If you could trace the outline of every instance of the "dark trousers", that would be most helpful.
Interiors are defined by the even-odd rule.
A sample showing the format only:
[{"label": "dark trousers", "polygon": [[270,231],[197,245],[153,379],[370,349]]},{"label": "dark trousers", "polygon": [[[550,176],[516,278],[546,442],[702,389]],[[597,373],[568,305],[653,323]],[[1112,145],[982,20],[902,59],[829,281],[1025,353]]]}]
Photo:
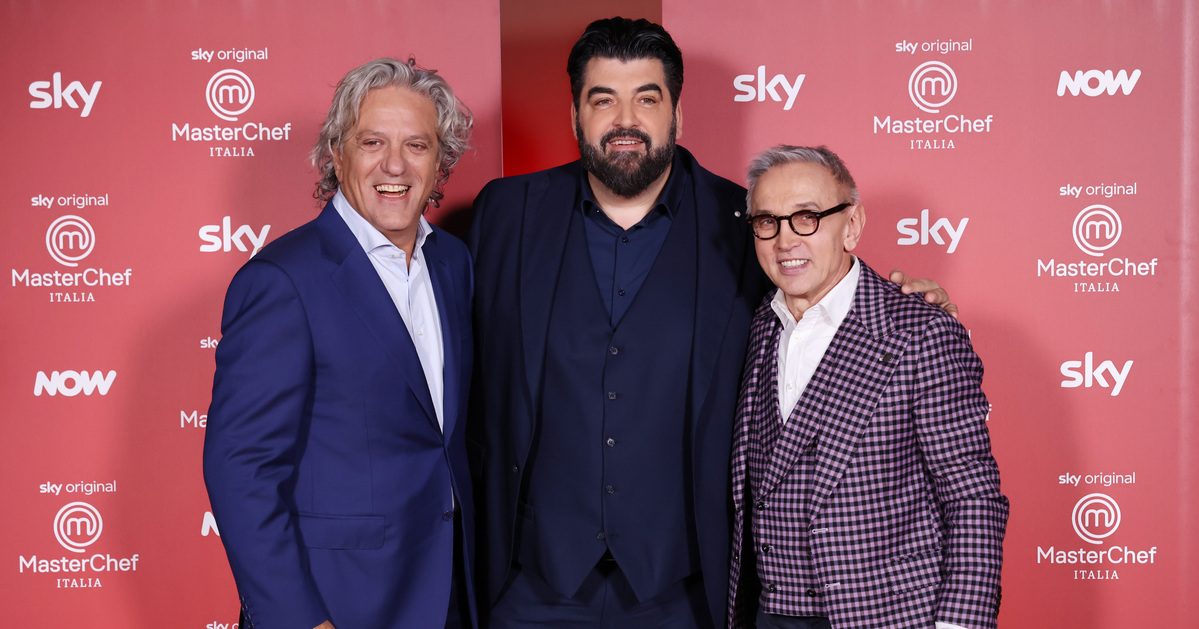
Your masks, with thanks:
[{"label": "dark trousers", "polygon": [[764,612],[759,609],[756,620],[756,629],[831,629],[830,621],[826,618],[809,616],[804,617],[777,615]]},{"label": "dark trousers", "polygon": [[567,598],[557,592],[531,571],[514,568],[516,572],[507,588],[491,611],[489,629],[711,629],[712,623],[705,599],[702,580],[698,574],[680,581],[648,601],[638,601],[626,579],[614,561],[605,559],[589,574],[575,596]]}]

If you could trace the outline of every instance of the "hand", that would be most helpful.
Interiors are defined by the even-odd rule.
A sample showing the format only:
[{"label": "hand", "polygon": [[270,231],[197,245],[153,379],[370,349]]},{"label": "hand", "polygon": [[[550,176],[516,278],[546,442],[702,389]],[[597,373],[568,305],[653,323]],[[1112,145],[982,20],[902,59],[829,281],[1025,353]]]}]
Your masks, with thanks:
[{"label": "hand", "polygon": [[315,629],[335,629],[335,628],[331,621],[327,620],[314,628]]},{"label": "hand", "polygon": [[916,292],[923,293],[925,301],[931,304],[939,306],[954,318],[958,318],[959,310],[958,306],[950,302],[948,293],[934,281],[929,279],[915,279],[907,277],[901,270],[893,270],[888,278],[894,283],[901,286],[901,291],[905,294]]}]

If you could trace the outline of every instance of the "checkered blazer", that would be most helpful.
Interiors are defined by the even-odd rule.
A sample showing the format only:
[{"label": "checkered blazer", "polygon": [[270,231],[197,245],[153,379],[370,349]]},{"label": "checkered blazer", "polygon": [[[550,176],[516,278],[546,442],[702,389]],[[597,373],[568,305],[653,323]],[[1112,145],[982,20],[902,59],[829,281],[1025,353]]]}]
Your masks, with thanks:
[{"label": "checkered blazer", "polygon": [[[931,629],[936,620],[974,629],[994,629],[1000,597],[1000,567],[1009,502],[999,491],[999,477],[985,422],[989,404],[981,390],[982,367],[965,330],[955,319],[916,296],[906,296],[864,264],[852,307],[835,336],[800,400],[818,420],[813,482],[806,517],[796,512],[769,519],[784,526],[770,533],[786,536],[786,526],[807,528],[813,564],[822,583],[825,610],[835,629]],[[750,485],[749,467],[764,421],[778,421],[777,402],[766,379],[777,356],[777,317],[769,306],[769,294],[754,315],[737,412],[731,468],[735,517],[730,560],[728,621],[731,628],[752,627],[761,591],[750,521],[754,508],[785,509],[802,501],[787,490],[805,485],[786,482],[805,450],[801,431],[784,429],[771,451],[764,473]],[[785,569],[778,588],[788,588]]]}]

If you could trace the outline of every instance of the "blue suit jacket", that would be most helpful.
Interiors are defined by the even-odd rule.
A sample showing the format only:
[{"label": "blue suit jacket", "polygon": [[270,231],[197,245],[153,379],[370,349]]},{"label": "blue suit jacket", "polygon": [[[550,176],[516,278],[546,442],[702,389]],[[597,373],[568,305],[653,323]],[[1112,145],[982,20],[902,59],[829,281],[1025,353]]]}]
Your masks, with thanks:
[{"label": "blue suit jacket", "polygon": [[463,243],[436,227],[422,249],[430,271],[441,322],[445,360],[444,432],[439,428],[418,356],[401,318],[365,252],[330,203],[317,218],[267,245],[234,276],[226,298],[204,452],[204,472],[211,503],[238,587],[246,620],[258,629],[312,627],[329,618],[339,629],[435,627],[444,624],[452,578],[454,503],[461,509],[466,556],[471,557],[472,498],[464,444],[464,413],[473,350],[470,323],[472,279],[470,257]]}]

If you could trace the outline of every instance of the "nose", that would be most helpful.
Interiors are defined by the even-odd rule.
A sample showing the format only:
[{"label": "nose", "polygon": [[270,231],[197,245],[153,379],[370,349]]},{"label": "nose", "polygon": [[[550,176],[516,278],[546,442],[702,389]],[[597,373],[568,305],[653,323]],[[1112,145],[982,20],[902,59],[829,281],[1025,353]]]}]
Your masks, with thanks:
[{"label": "nose", "polygon": [[776,250],[783,251],[791,250],[802,243],[804,237],[796,234],[787,220],[781,220],[779,226],[779,231],[774,240]]},{"label": "nose", "polygon": [[629,102],[622,102],[619,106],[616,117],[614,121],[614,125],[620,128],[634,128],[640,125],[635,114],[635,109],[633,103]]},{"label": "nose", "polygon": [[401,175],[405,173],[407,166],[407,156],[403,144],[391,144],[387,149],[381,164],[382,171],[386,174],[391,175]]}]

